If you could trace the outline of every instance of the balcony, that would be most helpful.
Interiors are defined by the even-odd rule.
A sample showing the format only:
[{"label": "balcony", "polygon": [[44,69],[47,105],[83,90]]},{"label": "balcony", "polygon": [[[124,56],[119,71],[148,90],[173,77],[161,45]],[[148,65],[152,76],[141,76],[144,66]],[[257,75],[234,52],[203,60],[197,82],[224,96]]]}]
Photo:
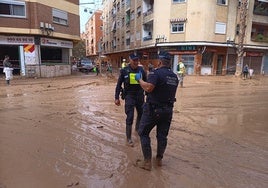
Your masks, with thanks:
[{"label": "balcony", "polygon": [[143,41],[147,41],[152,40],[152,36],[148,35],[148,36],[143,37]]},{"label": "balcony", "polygon": [[262,34],[256,34],[258,35],[253,35],[251,38],[252,41],[257,42],[264,42],[268,43],[268,36],[266,36]]},{"label": "balcony", "polygon": [[154,17],[153,10],[151,9],[143,13],[143,23],[146,23],[152,20],[153,20],[153,15]]},{"label": "balcony", "polygon": [[256,23],[256,22],[252,24],[251,37],[251,41],[258,42],[264,42],[268,43],[268,25],[261,23]]}]

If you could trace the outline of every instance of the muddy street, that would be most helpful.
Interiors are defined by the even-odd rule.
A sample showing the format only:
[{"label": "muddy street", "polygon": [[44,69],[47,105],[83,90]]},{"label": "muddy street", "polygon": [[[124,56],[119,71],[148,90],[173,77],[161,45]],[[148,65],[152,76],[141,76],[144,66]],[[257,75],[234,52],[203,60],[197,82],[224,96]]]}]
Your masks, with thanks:
[{"label": "muddy street", "polygon": [[[134,148],[127,147],[125,137],[125,117],[123,104],[119,107],[114,104],[114,91],[117,77],[108,79],[105,75],[97,77],[92,74],[82,74],[65,77],[41,79],[15,79],[11,81],[11,86],[6,86],[3,77],[0,81],[0,188],[62,188],[66,187],[89,188],[137,188],[152,188],[203,187],[230,187],[235,188],[248,187],[261,188],[268,187],[268,77],[259,76],[249,80],[238,79],[231,76],[185,76],[185,88],[178,88],[177,96],[171,128],[168,139],[168,144],[161,168],[154,166],[151,172],[145,171],[134,166],[136,159],[142,157],[138,134],[134,134]],[[156,151],[155,129],[151,134],[153,155]]]}]

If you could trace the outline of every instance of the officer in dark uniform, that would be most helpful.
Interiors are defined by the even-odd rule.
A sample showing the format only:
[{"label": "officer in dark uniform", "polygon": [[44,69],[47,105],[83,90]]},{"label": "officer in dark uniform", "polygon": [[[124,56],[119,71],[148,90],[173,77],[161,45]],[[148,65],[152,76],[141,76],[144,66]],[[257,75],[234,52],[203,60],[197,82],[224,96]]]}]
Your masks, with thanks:
[{"label": "officer in dark uniform", "polygon": [[[135,127],[136,131],[138,130],[141,117],[142,113],[142,107],[144,103],[144,91],[139,84],[135,79],[135,74],[140,74],[142,79],[146,81],[146,74],[144,70],[141,66],[137,66],[139,65],[139,57],[135,54],[130,54],[129,59],[130,63],[125,67],[120,70],[120,75],[119,75],[115,91],[115,103],[118,107],[120,105],[120,101],[119,96],[121,91],[121,98],[126,100],[125,101],[125,112],[127,116],[126,119],[126,133],[127,141],[128,145],[132,147],[134,146],[133,142],[131,138],[132,126],[134,118],[134,110],[136,107],[137,113],[136,125]],[[123,83],[124,87],[122,89],[122,85]]]},{"label": "officer in dark uniform", "polygon": [[148,81],[146,82],[141,79],[141,75],[137,74],[135,78],[140,84],[144,91],[148,93],[146,101],[143,108],[143,112],[138,133],[139,133],[144,160],[137,160],[136,165],[141,168],[147,170],[151,170],[152,167],[151,162],[152,156],[152,152],[149,135],[152,129],[156,126],[157,138],[157,148],[156,161],[158,166],[162,166],[162,160],[167,144],[167,138],[169,131],[173,113],[173,104],[176,100],[175,98],[177,89],[179,82],[177,76],[171,69],[171,55],[167,52],[164,51],[159,53],[159,62],[157,68],[148,74]]}]

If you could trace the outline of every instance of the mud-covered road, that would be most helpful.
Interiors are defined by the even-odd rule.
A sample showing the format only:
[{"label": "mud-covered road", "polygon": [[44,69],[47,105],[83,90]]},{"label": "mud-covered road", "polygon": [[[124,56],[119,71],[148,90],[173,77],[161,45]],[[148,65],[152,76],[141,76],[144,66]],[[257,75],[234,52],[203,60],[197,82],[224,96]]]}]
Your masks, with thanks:
[{"label": "mud-covered road", "polygon": [[[11,81],[11,86],[6,86],[2,77],[0,81],[0,188],[62,188],[66,187],[89,188],[181,188],[193,188],[197,187],[212,188],[216,187],[227,188],[264,188],[268,186],[268,77],[255,77],[251,80],[244,80],[228,76],[221,77],[201,76],[186,76],[185,81],[185,88],[178,89],[173,119],[169,136],[167,149],[163,161],[163,167],[159,168],[154,166],[151,172],[145,171],[134,166],[135,159],[142,158],[138,135],[134,134],[135,148],[126,146],[125,137],[125,117],[123,105],[119,107],[114,105],[114,90],[117,78],[112,79],[102,76],[90,75],[78,75],[59,78],[37,79],[15,79]],[[151,134],[154,156],[156,148],[155,130]]]}]

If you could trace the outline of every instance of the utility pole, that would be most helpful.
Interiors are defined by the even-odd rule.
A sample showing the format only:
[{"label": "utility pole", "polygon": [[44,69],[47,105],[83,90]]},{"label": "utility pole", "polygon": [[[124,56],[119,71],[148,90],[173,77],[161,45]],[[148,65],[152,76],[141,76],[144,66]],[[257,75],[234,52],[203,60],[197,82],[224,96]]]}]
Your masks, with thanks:
[{"label": "utility pole", "polygon": [[240,11],[238,12],[239,16],[239,22],[238,27],[239,25],[238,42],[237,49],[236,54],[237,52],[236,70],[235,74],[236,76],[240,76],[242,72],[243,61],[244,49],[244,43],[246,27],[246,23],[248,12],[248,0],[239,0],[240,6]]}]

